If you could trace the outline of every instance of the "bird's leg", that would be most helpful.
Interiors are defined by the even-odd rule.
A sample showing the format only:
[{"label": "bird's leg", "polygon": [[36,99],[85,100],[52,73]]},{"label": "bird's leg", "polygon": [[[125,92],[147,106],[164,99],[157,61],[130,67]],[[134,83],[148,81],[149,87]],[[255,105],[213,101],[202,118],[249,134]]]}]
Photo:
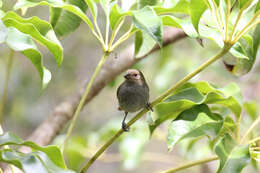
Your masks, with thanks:
[{"label": "bird's leg", "polygon": [[152,105],[148,102],[146,105],[146,109],[151,110],[153,113],[153,110]]},{"label": "bird's leg", "polygon": [[125,112],[125,114],[124,118],[122,122],[122,127],[123,131],[127,132],[128,130],[129,132],[129,128],[125,122],[128,112]]}]

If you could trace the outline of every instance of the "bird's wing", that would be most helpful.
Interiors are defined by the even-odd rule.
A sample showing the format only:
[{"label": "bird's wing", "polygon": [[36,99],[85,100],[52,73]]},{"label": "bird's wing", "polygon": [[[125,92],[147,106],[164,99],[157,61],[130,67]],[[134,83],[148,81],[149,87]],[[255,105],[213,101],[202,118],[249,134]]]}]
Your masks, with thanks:
[{"label": "bird's wing", "polygon": [[118,88],[117,91],[117,98],[119,98],[119,92],[121,88],[123,85],[122,83]]}]

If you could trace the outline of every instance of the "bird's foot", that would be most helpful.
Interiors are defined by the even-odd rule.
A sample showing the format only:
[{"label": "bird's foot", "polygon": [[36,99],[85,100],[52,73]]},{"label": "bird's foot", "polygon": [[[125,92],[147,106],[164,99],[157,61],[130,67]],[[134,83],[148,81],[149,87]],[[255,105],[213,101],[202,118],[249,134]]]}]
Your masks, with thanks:
[{"label": "bird's foot", "polygon": [[127,125],[126,123],[122,123],[122,130],[126,132],[128,132],[130,129]]},{"label": "bird's foot", "polygon": [[153,109],[151,104],[149,103],[146,104],[146,109],[151,110],[153,113]]}]

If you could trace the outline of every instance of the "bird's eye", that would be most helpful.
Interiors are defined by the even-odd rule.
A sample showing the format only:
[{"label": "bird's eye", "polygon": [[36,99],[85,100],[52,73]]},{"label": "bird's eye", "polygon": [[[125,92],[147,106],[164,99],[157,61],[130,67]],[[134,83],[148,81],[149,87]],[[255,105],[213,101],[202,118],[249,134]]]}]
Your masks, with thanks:
[{"label": "bird's eye", "polygon": [[137,77],[137,74],[134,74],[135,77]]}]

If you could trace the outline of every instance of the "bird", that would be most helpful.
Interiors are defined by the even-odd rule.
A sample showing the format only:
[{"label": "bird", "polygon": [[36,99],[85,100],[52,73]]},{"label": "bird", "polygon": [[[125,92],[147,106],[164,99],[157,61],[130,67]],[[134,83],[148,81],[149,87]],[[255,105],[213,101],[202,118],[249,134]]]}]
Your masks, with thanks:
[{"label": "bird", "polygon": [[125,75],[124,76],[125,79],[123,83],[118,87],[117,92],[117,97],[119,105],[118,109],[124,111],[125,113],[124,118],[122,122],[122,130],[126,132],[127,131],[129,131],[129,128],[125,122],[128,112],[135,112],[143,108],[153,111],[152,107],[149,101],[149,88],[146,82],[145,78],[143,74],[140,70],[134,69],[128,69]]}]

